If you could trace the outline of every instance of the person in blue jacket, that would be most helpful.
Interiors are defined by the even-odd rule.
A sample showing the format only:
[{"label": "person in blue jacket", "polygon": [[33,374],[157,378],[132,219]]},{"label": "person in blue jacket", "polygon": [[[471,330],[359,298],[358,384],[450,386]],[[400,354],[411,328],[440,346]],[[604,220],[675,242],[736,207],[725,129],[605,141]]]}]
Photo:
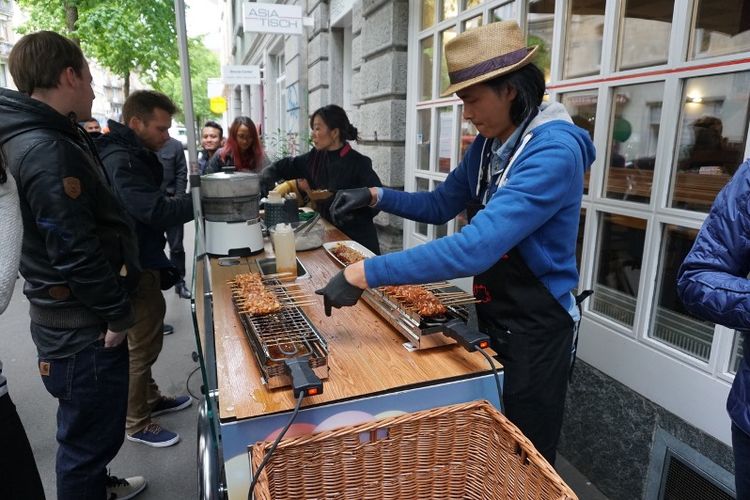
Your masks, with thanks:
[{"label": "person in blue jacket", "polygon": [[542,102],[545,89],[544,74],[531,62],[537,47],[528,47],[517,23],[507,20],[464,32],[446,45],[445,51],[451,84],[443,96],[455,93],[464,103],[463,115],[480,131],[459,166],[432,192],[407,193],[389,189],[365,188],[337,192],[331,211],[335,219],[346,218],[350,211],[365,205],[428,224],[444,224],[466,209],[470,222],[460,232],[404,251],[371,258],[347,267],[319,291],[327,308],[354,305],[365,287],[429,282],[473,275],[480,329],[488,334],[505,367],[503,400],[507,416],[524,432],[548,461],[553,464],[562,421],[575,326],[580,316],[572,291],[578,284],[575,252],[585,169],[592,164],[596,153],[587,132],[574,124],[562,105]]},{"label": "person in blue jacket", "polygon": [[683,262],[678,274],[677,286],[679,295],[686,309],[698,317],[739,330],[743,336],[743,356],[728,397],[727,410],[731,420],[732,441],[735,461],[735,476],[737,500],[750,500],[750,343],[750,285],[750,241],[748,237],[750,231],[750,160],[746,160],[717,197],[690,251]]}]

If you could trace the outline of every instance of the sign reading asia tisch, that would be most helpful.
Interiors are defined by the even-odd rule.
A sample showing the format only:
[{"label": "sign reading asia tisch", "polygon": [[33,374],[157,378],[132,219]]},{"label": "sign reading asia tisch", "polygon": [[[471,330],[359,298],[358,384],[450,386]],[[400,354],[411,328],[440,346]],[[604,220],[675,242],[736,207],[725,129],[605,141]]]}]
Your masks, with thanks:
[{"label": "sign reading asia tisch", "polygon": [[243,5],[243,28],[245,32],[255,32],[276,33],[293,34],[302,35],[304,22],[301,6],[245,2]]}]

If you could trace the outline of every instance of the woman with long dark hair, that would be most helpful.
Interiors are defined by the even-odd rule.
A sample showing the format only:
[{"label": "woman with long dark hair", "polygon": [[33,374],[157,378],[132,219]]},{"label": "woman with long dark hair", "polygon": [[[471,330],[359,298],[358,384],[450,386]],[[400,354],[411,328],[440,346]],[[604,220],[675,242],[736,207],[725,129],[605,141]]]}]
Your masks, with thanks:
[{"label": "woman with long dark hair", "polygon": [[[300,156],[283,158],[263,171],[264,186],[271,189],[277,180],[305,179],[312,191],[327,190],[332,194],[339,190],[371,186],[382,186],[381,181],[373,169],[371,159],[352,149],[347,141],[358,140],[358,129],[351,124],[345,111],[337,105],[327,105],[315,111],[310,118],[311,136],[314,148],[309,152]],[[351,238],[377,254],[380,250],[376,229],[372,220],[379,211],[365,207],[350,213],[346,219],[334,224]],[[325,219],[332,222],[329,211],[332,197],[317,201],[316,207]]]},{"label": "woman with long dark hair", "polygon": [[224,166],[234,166],[237,171],[259,173],[268,164],[268,160],[265,156],[256,126],[250,118],[245,116],[240,116],[235,119],[230,127],[225,146],[218,150],[211,158],[206,169],[206,173],[220,172]]}]

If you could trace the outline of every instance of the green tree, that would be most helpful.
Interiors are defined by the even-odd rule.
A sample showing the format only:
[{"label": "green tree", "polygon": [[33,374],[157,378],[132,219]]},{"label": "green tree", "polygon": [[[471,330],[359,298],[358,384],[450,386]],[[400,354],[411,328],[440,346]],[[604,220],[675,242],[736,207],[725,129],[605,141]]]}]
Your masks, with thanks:
[{"label": "green tree", "polygon": [[[216,118],[220,116],[210,111],[206,79],[220,77],[220,65],[217,55],[206,47],[201,37],[196,37],[188,40],[194,115],[196,123],[191,125],[197,130],[200,125],[210,118]],[[184,106],[181,78],[179,68],[174,68],[155,80],[153,84],[155,89],[167,95],[174,101]],[[185,122],[184,115],[181,111],[176,117],[178,121]]]},{"label": "green tree", "polygon": [[17,0],[18,5],[29,15],[29,20],[18,30],[23,33],[46,29],[66,34],[78,42],[87,56],[92,57],[113,73],[123,78],[125,97],[130,93],[130,74],[136,72],[149,84],[176,67],[177,53],[174,5],[170,0]]}]

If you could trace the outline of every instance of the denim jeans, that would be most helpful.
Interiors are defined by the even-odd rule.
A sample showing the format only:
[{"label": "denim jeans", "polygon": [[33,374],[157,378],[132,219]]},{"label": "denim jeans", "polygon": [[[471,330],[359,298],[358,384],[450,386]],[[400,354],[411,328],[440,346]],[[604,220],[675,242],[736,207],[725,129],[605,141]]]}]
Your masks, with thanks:
[{"label": "denim jeans", "polygon": [[[98,340],[77,353],[68,357],[51,359],[39,358],[39,368],[46,390],[59,401],[57,416],[57,440],[59,445],[56,463],[57,491],[59,500],[103,500],[106,495],[105,482],[108,464],[116,455],[123,443],[128,389],[128,354],[127,341],[114,348],[105,348],[102,340]],[[31,328],[46,328],[33,324]]]},{"label": "denim jeans", "polygon": [[750,436],[744,432],[734,424],[732,424],[732,441],[735,463],[735,482],[736,486],[737,500],[750,500]]}]

